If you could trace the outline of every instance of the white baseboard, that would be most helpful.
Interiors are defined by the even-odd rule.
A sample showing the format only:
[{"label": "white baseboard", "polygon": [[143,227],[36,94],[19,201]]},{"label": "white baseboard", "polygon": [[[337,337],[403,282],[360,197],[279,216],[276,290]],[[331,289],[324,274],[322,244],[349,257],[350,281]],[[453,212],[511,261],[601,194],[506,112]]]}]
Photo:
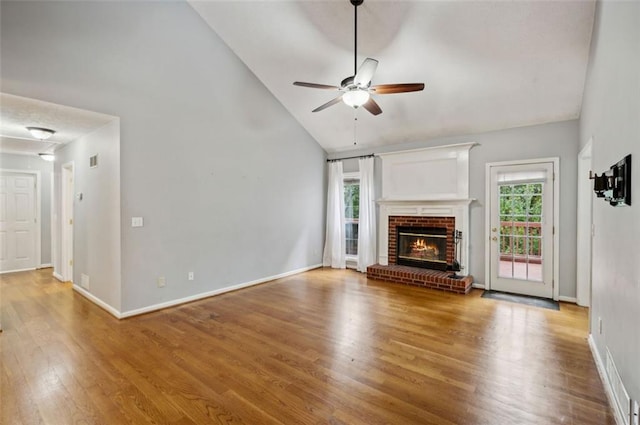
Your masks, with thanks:
[{"label": "white baseboard", "polygon": [[577,304],[577,298],[574,297],[560,296],[558,297],[558,301],[564,302]]},{"label": "white baseboard", "polygon": [[141,308],[119,313],[119,318],[125,318],[143,314],[175,306],[182,304],[241,289],[279,279],[311,270],[322,267],[322,264],[319,264],[310,266],[259,279],[252,281],[239,284],[183,298],[169,301]]},{"label": "white baseboard", "polygon": [[612,411],[617,425],[627,425],[625,420],[619,412],[612,387],[610,381],[606,372],[606,368],[597,348],[593,337],[590,333],[588,339],[589,346],[602,382],[604,387],[611,411]]},{"label": "white baseboard", "polygon": [[41,264],[36,268],[38,269],[51,268],[54,266],[50,263],[46,263],[45,264]]},{"label": "white baseboard", "polygon": [[23,269],[12,270],[4,271],[0,271],[0,274],[13,273],[26,271],[30,271],[37,270],[34,268],[27,268]]},{"label": "white baseboard", "polygon": [[53,275],[53,277],[62,282],[64,282],[63,276],[58,273],[54,271],[52,275]]},{"label": "white baseboard", "polygon": [[479,289],[485,289],[485,284],[477,283],[473,282],[475,283],[472,283],[472,288]]},{"label": "white baseboard", "polygon": [[74,284],[71,288],[77,292],[94,303],[108,312],[114,316],[119,319],[122,318],[121,313],[116,309],[98,298],[89,292],[82,288]]}]

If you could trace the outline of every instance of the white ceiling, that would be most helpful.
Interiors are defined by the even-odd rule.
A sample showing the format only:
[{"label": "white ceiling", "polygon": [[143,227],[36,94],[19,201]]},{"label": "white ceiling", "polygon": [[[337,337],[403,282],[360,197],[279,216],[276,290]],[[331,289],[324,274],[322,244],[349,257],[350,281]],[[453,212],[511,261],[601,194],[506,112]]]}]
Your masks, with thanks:
[{"label": "white ceiling", "polygon": [[[0,93],[0,151],[5,153],[36,154],[43,152],[54,152],[57,148],[97,129],[112,121],[115,117],[103,114],[4,93]],[[26,126],[42,127],[57,131],[51,138],[44,142],[36,139],[27,131]]]},{"label": "white ceiling", "polygon": [[[372,84],[423,82],[427,85],[423,92],[374,96],[384,112],[376,118],[363,109],[358,111],[357,143],[360,148],[431,139],[435,137],[458,135],[579,118],[595,8],[595,1],[366,1],[358,10],[358,65],[366,57],[376,58],[380,63]],[[335,92],[292,86],[293,80],[338,85],[342,79],[353,74],[353,7],[348,0],[318,1],[267,1],[189,1],[192,6],[301,124],[329,152],[352,149],[354,138],[354,111],[342,103],[313,114],[311,110],[335,97]]]}]

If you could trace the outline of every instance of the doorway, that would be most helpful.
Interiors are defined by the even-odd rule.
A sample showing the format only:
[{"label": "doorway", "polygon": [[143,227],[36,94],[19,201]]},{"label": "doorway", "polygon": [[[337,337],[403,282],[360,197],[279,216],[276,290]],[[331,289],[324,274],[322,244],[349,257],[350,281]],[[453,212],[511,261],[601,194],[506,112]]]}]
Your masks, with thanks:
[{"label": "doorway", "polygon": [[591,182],[588,178],[588,174],[592,166],[592,139],[590,139],[578,156],[578,181],[577,204],[577,240],[576,301],[579,306],[590,307],[591,289],[592,238],[593,233],[592,228],[592,203],[593,195]]},{"label": "doorway", "polygon": [[61,224],[61,265],[60,275],[63,281],[73,281],[73,238],[74,230],[73,231],[74,222],[74,164],[71,162],[62,165],[61,170]]},{"label": "doorway", "polygon": [[488,289],[531,296],[557,299],[558,291],[554,284],[557,271],[555,223],[557,219],[557,184],[555,180],[557,159],[524,161],[515,163],[496,163],[487,165],[488,205],[488,270]]},{"label": "doorway", "polygon": [[40,209],[39,172],[25,172],[18,170],[2,170],[0,177],[0,273],[35,269],[40,263]]}]

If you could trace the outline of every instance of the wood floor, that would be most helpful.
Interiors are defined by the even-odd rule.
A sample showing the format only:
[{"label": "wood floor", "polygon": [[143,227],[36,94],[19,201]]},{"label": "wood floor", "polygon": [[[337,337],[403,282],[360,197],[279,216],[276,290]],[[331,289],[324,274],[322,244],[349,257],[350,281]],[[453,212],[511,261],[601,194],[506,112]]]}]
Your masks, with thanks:
[{"label": "wood floor", "polygon": [[563,303],[560,312],[483,298],[477,290],[466,296],[369,280],[354,271],[317,270],[170,309],[120,321],[50,277],[50,270],[2,275],[0,279],[2,332],[0,336],[1,424],[377,424],[559,424],[594,425],[615,424],[587,343],[587,310]]}]

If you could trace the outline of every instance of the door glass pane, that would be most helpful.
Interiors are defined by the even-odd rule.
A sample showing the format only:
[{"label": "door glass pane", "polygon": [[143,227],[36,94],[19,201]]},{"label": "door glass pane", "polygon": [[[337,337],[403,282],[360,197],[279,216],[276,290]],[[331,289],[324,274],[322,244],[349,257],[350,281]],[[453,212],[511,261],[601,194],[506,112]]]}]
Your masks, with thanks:
[{"label": "door glass pane", "polygon": [[542,199],[543,183],[528,183],[524,184],[499,184],[500,212],[499,239],[500,243],[498,277],[533,281],[542,281],[542,234],[541,229],[542,217]]}]

